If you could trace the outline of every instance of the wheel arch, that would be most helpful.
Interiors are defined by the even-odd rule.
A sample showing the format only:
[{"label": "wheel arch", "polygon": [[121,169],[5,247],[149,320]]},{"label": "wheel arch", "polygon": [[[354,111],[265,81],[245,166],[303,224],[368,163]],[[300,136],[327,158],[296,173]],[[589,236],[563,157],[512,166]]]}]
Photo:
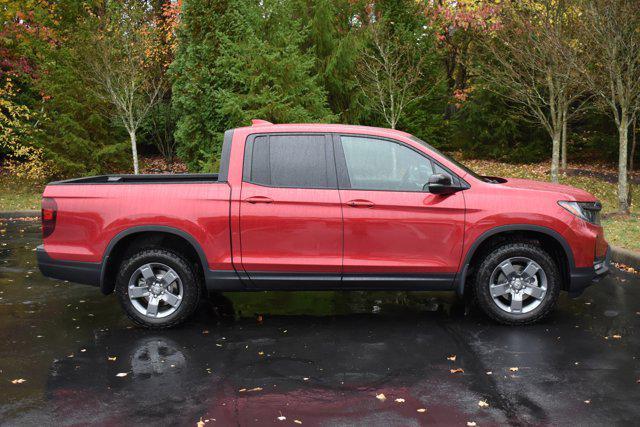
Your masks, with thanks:
[{"label": "wheel arch", "polygon": [[539,240],[545,248],[552,251],[551,255],[557,255],[560,259],[558,266],[563,277],[563,290],[568,290],[571,276],[571,274],[575,268],[574,257],[571,247],[563,236],[555,230],[547,227],[528,224],[510,224],[512,225],[498,226],[486,231],[477,238],[472,244],[466,254],[456,277],[456,291],[459,296],[463,296],[465,292],[468,278],[474,266],[474,262],[478,260],[484,252],[490,249],[505,239],[511,237],[526,239]]},{"label": "wheel arch", "polygon": [[116,270],[120,260],[126,255],[128,251],[135,247],[136,242],[142,247],[145,241],[148,245],[164,246],[159,242],[170,242],[169,246],[177,249],[191,261],[199,265],[199,274],[203,276],[208,264],[205,253],[198,241],[190,234],[177,228],[166,226],[135,226],[122,231],[112,238],[105,250],[101,264],[100,279],[100,290],[106,295],[114,291]]}]

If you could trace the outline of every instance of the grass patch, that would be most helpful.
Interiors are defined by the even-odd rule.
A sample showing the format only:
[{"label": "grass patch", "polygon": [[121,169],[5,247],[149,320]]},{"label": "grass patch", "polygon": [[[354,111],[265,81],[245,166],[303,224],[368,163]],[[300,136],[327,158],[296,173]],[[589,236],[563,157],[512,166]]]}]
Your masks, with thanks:
[{"label": "grass patch", "polygon": [[612,216],[603,220],[603,226],[605,229],[605,236],[610,244],[631,250],[640,251],[640,217],[635,214],[628,216]]},{"label": "grass patch", "polygon": [[0,174],[0,211],[36,210],[40,209],[41,196],[43,189],[43,185],[24,181],[5,174]]}]

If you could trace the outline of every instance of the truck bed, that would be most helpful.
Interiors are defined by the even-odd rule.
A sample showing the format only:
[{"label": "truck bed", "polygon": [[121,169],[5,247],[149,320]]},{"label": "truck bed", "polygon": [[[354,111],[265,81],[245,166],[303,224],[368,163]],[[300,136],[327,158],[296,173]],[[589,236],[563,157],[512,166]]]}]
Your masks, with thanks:
[{"label": "truck bed", "polygon": [[229,220],[231,188],[227,182],[219,180],[217,175],[182,174],[178,175],[107,175],[68,180],[50,184],[45,188],[43,197],[53,199],[57,207],[55,231],[44,240],[44,248],[51,258],[94,263],[102,262],[106,248],[119,233],[140,232],[151,230],[178,230],[199,242],[211,269],[230,270],[230,224]]},{"label": "truck bed", "polygon": [[205,183],[217,182],[219,178],[219,174],[140,174],[136,175],[130,174],[114,174],[110,175],[102,175],[77,178],[52,182],[47,185],[90,184],[128,184],[135,183],[139,184],[146,183],[176,183],[187,182],[191,183],[200,182],[207,182]]}]

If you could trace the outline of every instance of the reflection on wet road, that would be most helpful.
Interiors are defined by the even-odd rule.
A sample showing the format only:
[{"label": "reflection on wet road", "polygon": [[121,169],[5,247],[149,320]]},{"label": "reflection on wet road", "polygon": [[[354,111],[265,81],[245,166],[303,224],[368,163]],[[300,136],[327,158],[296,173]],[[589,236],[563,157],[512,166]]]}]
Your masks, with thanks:
[{"label": "reflection on wet road", "polygon": [[[635,331],[640,323],[640,279],[620,273],[587,291],[579,300],[561,299],[559,308],[549,321],[535,326],[515,328],[496,325],[473,309],[466,316],[464,306],[451,295],[426,293],[352,292],[270,292],[219,295],[200,309],[196,318],[181,328],[157,332],[131,327],[113,296],[103,297],[98,289],[46,279],[38,273],[33,250],[40,240],[37,221],[3,221],[0,230],[0,423],[26,425],[75,424],[122,424],[193,425],[202,418],[206,425],[253,424],[353,425],[494,424],[617,424],[638,422],[640,390],[639,338]],[[19,385],[11,382],[17,379],[27,380]]]}]

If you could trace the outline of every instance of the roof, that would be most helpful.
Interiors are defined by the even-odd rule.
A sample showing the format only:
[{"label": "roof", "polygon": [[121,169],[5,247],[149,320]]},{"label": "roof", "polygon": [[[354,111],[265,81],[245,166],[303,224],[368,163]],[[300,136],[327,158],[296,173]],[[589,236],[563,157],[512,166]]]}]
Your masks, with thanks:
[{"label": "roof", "polygon": [[355,133],[372,134],[391,137],[396,136],[410,137],[411,135],[402,131],[386,128],[374,127],[357,125],[335,124],[309,123],[274,124],[264,120],[254,119],[251,126],[238,128],[238,130],[254,130],[259,127],[261,132],[308,132]]}]

